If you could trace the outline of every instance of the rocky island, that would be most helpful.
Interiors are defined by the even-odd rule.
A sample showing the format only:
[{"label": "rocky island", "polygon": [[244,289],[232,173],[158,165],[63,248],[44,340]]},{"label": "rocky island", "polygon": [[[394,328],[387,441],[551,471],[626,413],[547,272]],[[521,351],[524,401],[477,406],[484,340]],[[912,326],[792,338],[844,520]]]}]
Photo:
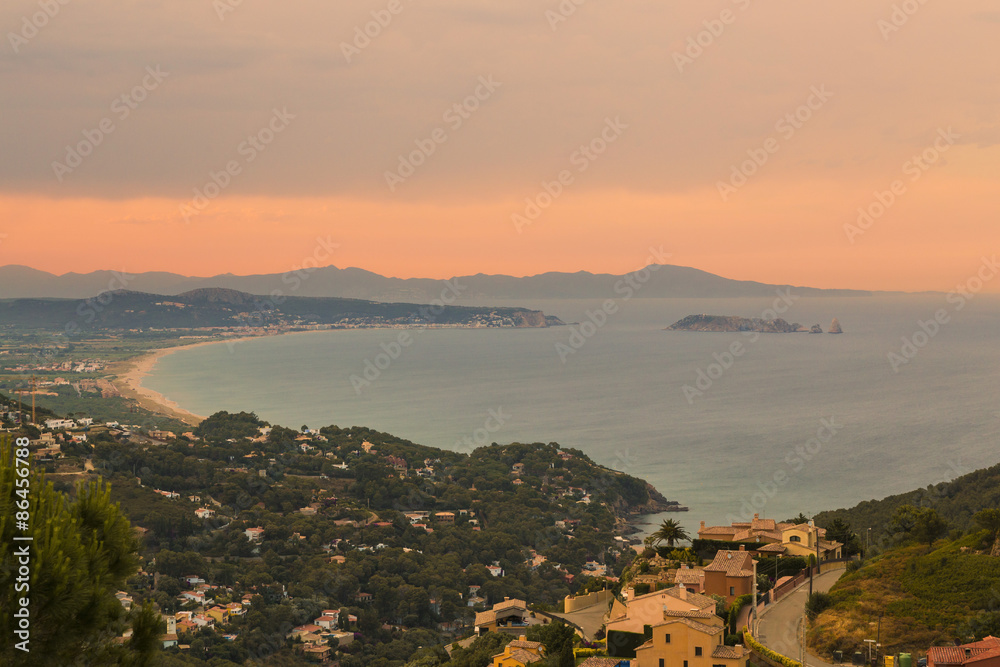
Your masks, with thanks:
[{"label": "rocky island", "polygon": [[[797,323],[790,323],[780,318],[767,320],[760,318],[748,318],[736,316],[702,315],[690,315],[669,326],[664,330],[671,331],[723,332],[793,333],[823,333],[822,329],[818,324],[811,327],[806,327]],[[843,333],[839,323],[835,318],[831,326],[830,333]]]}]

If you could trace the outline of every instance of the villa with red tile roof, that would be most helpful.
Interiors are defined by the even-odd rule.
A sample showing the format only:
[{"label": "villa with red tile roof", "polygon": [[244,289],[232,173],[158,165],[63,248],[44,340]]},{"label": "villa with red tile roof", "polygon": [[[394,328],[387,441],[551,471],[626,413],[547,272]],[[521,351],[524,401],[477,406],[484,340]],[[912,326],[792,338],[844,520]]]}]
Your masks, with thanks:
[{"label": "villa with red tile roof", "polygon": [[731,646],[724,645],[725,621],[711,612],[664,612],[663,620],[652,627],[652,638],[635,649],[636,660],[630,663],[642,667],[661,665],[677,666],[683,663],[692,667],[747,667],[750,651],[741,645]]},{"label": "villa with red tile roof", "polygon": [[247,528],[244,532],[248,540],[253,541],[258,541],[262,538],[265,531],[263,527],[253,527],[251,528]]},{"label": "villa with red tile roof", "polygon": [[503,653],[493,656],[492,667],[522,667],[539,662],[544,658],[544,648],[543,643],[524,640],[514,640],[506,645]]},{"label": "villa with red tile roof", "polygon": [[977,667],[1000,667],[1000,639],[992,636],[987,636],[981,641],[958,646],[930,647],[927,652],[928,667],[958,667],[962,666]]},{"label": "villa with red tile roof", "polygon": [[527,626],[531,624],[526,602],[518,599],[505,598],[505,600],[496,604],[490,609],[476,614],[474,625],[477,636],[494,631],[507,631],[518,635],[525,634]]},{"label": "villa with red tile roof", "polygon": [[704,591],[706,595],[719,595],[725,598],[727,603],[731,603],[738,597],[752,593],[753,581],[755,570],[752,555],[740,545],[740,551],[721,550],[717,553],[712,563],[704,568]]},{"label": "villa with red tile roof", "polygon": [[803,524],[778,523],[771,519],[762,519],[756,514],[751,522],[735,522],[730,526],[706,526],[703,520],[697,535],[699,539],[715,541],[765,545],[756,551],[762,555],[808,556],[816,553],[817,542],[819,547],[819,559],[823,561],[841,558],[843,544],[825,539],[826,533],[825,529],[817,527],[811,522]]},{"label": "villa with red tile roof", "polygon": [[716,604],[714,599],[689,590],[682,585],[671,588],[637,596],[623,603],[617,599],[613,602],[606,626],[607,632],[625,632],[642,634],[646,625],[652,626],[663,622],[665,613],[672,612],[714,615]]}]

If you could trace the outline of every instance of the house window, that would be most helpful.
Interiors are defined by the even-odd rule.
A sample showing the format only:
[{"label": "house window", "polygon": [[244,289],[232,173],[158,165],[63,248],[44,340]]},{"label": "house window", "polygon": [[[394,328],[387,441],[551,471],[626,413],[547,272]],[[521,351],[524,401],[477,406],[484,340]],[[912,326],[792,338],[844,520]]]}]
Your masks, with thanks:
[{"label": "house window", "polygon": [[731,596],[735,595],[735,587],[732,587],[732,585],[729,589],[729,595]]},{"label": "house window", "polygon": [[684,661],[683,662],[683,667],[688,667],[688,661],[686,660]]},{"label": "house window", "polygon": [[669,644],[671,641],[671,636],[668,632],[666,635],[665,633],[665,643]]},{"label": "house window", "polygon": [[801,537],[797,535],[791,535],[789,539],[790,542],[794,542],[797,543],[801,542]]},{"label": "house window", "polygon": [[702,656],[702,647],[695,647],[695,656],[698,657]]},{"label": "house window", "polygon": [[665,667],[665,659],[661,658],[659,660],[659,667]]}]

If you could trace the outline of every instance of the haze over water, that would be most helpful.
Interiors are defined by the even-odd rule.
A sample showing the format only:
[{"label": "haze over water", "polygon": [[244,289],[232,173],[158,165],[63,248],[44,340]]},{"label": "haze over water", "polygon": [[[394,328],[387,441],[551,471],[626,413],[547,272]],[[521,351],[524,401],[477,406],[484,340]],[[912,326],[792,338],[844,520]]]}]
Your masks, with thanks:
[{"label": "haze over water", "polygon": [[[780,520],[804,511],[807,515],[940,482],[1000,461],[1000,409],[995,398],[1000,322],[1000,297],[978,296],[957,313],[942,295],[903,297],[799,299],[783,317],[827,330],[833,317],[840,318],[844,335],[767,334],[754,341],[740,333],[663,332],[663,328],[687,315],[700,313],[759,317],[771,300],[634,299],[627,302],[576,352],[561,360],[555,344],[569,342],[570,328],[411,331],[415,341],[359,395],[349,381],[399,336],[401,330],[349,330],[257,339],[232,346],[221,344],[182,351],[162,359],[144,383],[197,414],[246,410],[287,428],[364,425],[420,443],[450,449],[466,449],[465,437],[476,443],[553,442],[583,450],[597,462],[646,479],[667,497],[691,508],[677,517],[693,533],[702,519],[712,524],[743,518],[753,511]],[[911,361],[894,372],[886,356],[943,307],[952,318]],[[737,340],[747,350],[701,395],[688,400],[683,391]],[[495,303],[539,308],[568,322],[583,321],[601,302],[576,300]],[[504,425],[486,437],[484,427],[491,410],[504,416]],[[814,442],[824,418],[835,425],[835,434],[824,443]]]}]

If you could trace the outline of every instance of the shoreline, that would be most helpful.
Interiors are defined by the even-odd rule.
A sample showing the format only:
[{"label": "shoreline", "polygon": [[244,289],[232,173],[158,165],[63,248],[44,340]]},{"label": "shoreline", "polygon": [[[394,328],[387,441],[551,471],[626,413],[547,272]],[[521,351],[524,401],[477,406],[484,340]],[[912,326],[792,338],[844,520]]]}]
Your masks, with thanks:
[{"label": "shoreline", "polygon": [[[144,386],[142,382],[151,372],[161,359],[176,352],[210,345],[233,344],[266,338],[324,333],[341,329],[325,329],[323,330],[289,331],[277,333],[208,340],[150,350],[134,358],[122,361],[110,369],[109,378],[118,390],[122,397],[136,400],[145,409],[181,421],[195,427],[208,417],[196,414],[183,408],[176,402],[156,391]],[[481,327],[455,326],[431,326],[427,327],[408,327],[405,329],[475,330]],[[370,327],[369,330],[392,329],[403,327]],[[509,327],[517,329],[533,327]]]},{"label": "shoreline", "polygon": [[143,381],[152,371],[161,359],[176,352],[204,346],[226,343],[237,343],[264,337],[264,336],[240,337],[242,338],[209,340],[151,350],[135,358],[120,362],[123,366],[111,369],[114,377],[111,381],[117,388],[123,397],[136,400],[142,408],[183,422],[192,426],[196,426],[207,417],[198,415],[181,407],[177,402],[150,388],[143,386]]}]

